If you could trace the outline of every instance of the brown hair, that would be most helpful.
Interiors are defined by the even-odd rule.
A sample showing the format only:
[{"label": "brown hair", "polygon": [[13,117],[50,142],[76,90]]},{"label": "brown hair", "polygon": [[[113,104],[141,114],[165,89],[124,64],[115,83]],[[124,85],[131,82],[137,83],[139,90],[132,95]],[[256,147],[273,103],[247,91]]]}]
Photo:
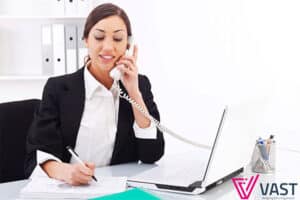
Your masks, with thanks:
[{"label": "brown hair", "polygon": [[[119,16],[124,22],[126,26],[127,30],[128,36],[132,36],[131,25],[128,17],[125,11],[121,8],[111,3],[104,3],[106,4],[102,4],[96,7],[91,11],[86,20],[84,28],[83,35],[82,39],[87,39],[90,31],[94,25],[103,19],[112,16]],[[86,65],[89,60],[90,60],[89,56],[87,56],[84,63]]]},{"label": "brown hair", "polygon": [[124,22],[126,26],[127,30],[128,36],[131,36],[132,34],[131,29],[131,25],[128,17],[124,10],[117,6],[113,4],[109,3],[105,3],[98,6],[91,11],[87,18],[84,29],[83,36],[84,39],[88,38],[89,33],[92,27],[101,20],[108,17],[113,16],[119,16]]}]

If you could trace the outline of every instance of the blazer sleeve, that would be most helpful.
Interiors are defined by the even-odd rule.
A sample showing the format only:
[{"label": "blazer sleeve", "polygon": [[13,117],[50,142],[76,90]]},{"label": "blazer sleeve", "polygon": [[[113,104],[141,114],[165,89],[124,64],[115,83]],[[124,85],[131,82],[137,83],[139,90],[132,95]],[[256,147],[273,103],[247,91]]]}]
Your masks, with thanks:
[{"label": "blazer sleeve", "polygon": [[60,131],[59,109],[57,101],[56,89],[55,85],[55,81],[50,78],[47,82],[44,88],[42,100],[41,104],[39,108],[35,113],[33,122],[32,123],[27,137],[26,150],[25,169],[25,173],[26,177],[29,177],[36,165],[36,151],[40,150],[53,155],[62,160],[63,155],[63,151],[62,138]]},{"label": "blazer sleeve", "polygon": [[[157,135],[156,139],[145,139],[135,138],[137,139],[138,153],[139,160],[140,160],[145,163],[153,163],[158,160],[163,156],[164,152],[164,145],[165,147],[164,139],[163,135],[161,131],[157,129]],[[151,85],[149,79],[145,76],[140,76],[139,85],[140,83],[140,88],[144,101],[149,112],[153,117],[159,121],[160,121],[160,115],[151,90]]]}]

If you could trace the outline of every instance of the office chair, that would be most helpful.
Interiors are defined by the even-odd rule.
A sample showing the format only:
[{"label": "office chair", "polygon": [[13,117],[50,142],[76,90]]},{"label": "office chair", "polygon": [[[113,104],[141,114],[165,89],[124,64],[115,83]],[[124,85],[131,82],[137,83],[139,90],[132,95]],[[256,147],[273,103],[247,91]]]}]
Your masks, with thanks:
[{"label": "office chair", "polygon": [[35,109],[37,109],[41,101],[37,99],[31,99],[29,100],[25,100],[12,102],[2,103],[0,105],[0,183],[4,182],[20,180],[25,178],[24,171],[25,148],[26,142],[27,133],[33,119]]}]

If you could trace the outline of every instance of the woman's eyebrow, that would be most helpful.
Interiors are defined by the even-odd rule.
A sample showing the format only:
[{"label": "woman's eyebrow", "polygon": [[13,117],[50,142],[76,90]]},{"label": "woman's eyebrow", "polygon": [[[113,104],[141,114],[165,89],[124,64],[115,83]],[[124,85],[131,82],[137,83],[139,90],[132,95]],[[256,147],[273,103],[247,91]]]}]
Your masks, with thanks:
[{"label": "woman's eyebrow", "polygon": [[122,29],[117,29],[119,30],[115,30],[114,33],[122,31],[126,31]]},{"label": "woman's eyebrow", "polygon": [[[118,30],[113,31],[114,33],[122,31],[126,31],[122,29],[118,29]],[[101,29],[95,29],[98,31],[105,33],[105,31]]]},{"label": "woman's eyebrow", "polygon": [[104,30],[100,29],[95,29],[101,32],[106,32]]}]

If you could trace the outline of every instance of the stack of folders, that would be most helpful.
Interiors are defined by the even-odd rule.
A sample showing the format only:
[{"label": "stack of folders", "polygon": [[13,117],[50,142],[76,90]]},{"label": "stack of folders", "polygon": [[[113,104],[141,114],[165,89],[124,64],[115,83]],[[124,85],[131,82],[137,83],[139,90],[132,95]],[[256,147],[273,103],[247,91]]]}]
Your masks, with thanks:
[{"label": "stack of folders", "polygon": [[43,75],[60,75],[68,73],[72,73],[84,65],[84,57],[87,56],[87,50],[82,39],[83,31],[83,24],[46,24],[42,26],[42,63],[42,69]]},{"label": "stack of folders", "polygon": [[126,185],[127,177],[100,177],[97,183],[93,181],[88,185],[78,186],[73,186],[63,182],[45,177],[35,177],[20,191],[19,199],[84,199],[93,198],[110,194],[122,192],[126,190]]}]

